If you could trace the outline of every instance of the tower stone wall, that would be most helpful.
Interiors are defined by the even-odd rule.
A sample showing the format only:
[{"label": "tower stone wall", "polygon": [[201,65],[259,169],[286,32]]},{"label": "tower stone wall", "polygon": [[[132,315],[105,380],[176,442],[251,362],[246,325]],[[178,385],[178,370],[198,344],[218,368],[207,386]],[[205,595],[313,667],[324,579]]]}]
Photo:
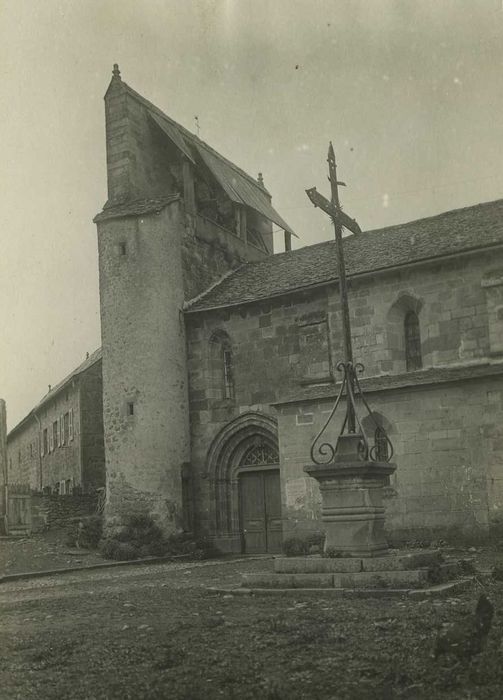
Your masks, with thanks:
[{"label": "tower stone wall", "polygon": [[185,338],[182,310],[184,298],[181,248],[183,228],[180,204],[175,201],[160,212],[125,218],[114,218],[98,223],[98,238],[100,269],[100,297],[103,351],[103,397],[107,487],[107,519],[111,522],[133,513],[149,513],[155,516],[166,531],[175,531],[182,522],[181,468],[189,459],[188,401]]},{"label": "tower stone wall", "polygon": [[[259,213],[251,214],[247,231],[245,207],[232,202],[193,148],[193,160],[176,128],[162,121],[162,113],[123,82],[116,65],[105,98],[108,198],[103,212],[97,216],[100,275],[100,299],[103,353],[103,400],[108,522],[113,522],[135,512],[154,514],[167,532],[182,527],[182,473],[187,480],[191,470],[187,360],[183,311],[184,302],[201,294],[229,272],[248,261],[259,260],[272,253],[272,223]],[[230,213],[240,211],[243,230],[233,228]],[[208,205],[215,219],[206,215]],[[201,187],[213,178],[211,187]],[[159,126],[159,117],[168,132]]]}]

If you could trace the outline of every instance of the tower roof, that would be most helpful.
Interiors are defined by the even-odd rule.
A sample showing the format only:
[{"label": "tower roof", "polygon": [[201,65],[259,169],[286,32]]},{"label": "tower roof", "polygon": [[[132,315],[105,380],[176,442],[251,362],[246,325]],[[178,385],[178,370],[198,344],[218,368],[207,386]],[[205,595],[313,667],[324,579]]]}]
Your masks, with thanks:
[{"label": "tower roof", "polygon": [[290,226],[280,215],[271,204],[271,196],[263,184],[263,180],[258,181],[214,149],[194,134],[168,116],[152,103],[137,92],[121,79],[119,67],[115,63],[111,85],[119,82],[130,97],[140,103],[147,109],[149,116],[183,155],[193,163],[200,161],[208,168],[227,195],[233,202],[250,207],[292,235],[297,236]]}]

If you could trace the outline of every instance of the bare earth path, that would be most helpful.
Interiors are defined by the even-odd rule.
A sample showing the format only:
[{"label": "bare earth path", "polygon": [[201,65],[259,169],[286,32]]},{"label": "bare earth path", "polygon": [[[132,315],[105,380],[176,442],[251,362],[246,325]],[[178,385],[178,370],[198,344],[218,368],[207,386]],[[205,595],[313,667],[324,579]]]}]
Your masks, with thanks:
[{"label": "bare earth path", "polygon": [[431,657],[437,626],[443,621],[461,620],[471,613],[481,589],[477,584],[459,597],[438,601],[414,602],[400,599],[350,600],[325,598],[224,596],[207,591],[207,586],[236,584],[242,572],[270,570],[272,562],[266,559],[256,561],[191,563],[139,566],[95,572],[78,572],[57,577],[7,583],[0,585],[0,698],[163,698],[192,700],[220,698],[286,700],[328,698],[482,698],[500,697],[503,685],[502,652],[503,583],[483,583],[497,612],[486,650],[470,664],[462,665],[447,659],[435,663]]}]

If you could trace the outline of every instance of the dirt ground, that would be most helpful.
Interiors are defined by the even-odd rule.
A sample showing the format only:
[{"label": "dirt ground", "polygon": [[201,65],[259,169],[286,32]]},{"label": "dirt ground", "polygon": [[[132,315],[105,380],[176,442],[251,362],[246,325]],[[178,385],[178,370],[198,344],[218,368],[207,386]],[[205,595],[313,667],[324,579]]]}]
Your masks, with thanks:
[{"label": "dirt ground", "polygon": [[[281,700],[424,698],[485,699],[501,697],[503,682],[502,646],[503,628],[503,583],[481,576],[467,592],[441,600],[311,598],[305,594],[277,597],[260,597],[215,594],[207,586],[238,584],[243,572],[272,570],[271,559],[253,561],[182,563],[78,573],[0,584],[0,654],[1,698],[55,698],[168,698],[176,700],[250,699]],[[451,657],[431,658],[440,623],[468,620],[483,589],[497,610],[484,651],[468,663],[458,663]],[[486,566],[500,556],[484,552]]]},{"label": "dirt ground", "polygon": [[83,549],[79,550],[69,548],[65,543],[66,530],[50,530],[45,533],[21,538],[0,538],[0,575],[46,570],[50,570],[78,566],[84,566],[97,563],[103,563],[103,558],[96,552],[92,552]]}]

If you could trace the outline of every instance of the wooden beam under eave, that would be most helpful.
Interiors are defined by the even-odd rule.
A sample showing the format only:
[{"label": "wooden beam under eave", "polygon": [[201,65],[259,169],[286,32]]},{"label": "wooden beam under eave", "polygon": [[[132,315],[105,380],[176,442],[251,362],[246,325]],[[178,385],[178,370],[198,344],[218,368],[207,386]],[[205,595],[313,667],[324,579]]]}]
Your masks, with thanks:
[{"label": "wooden beam under eave", "polygon": [[284,232],[285,252],[291,251],[291,240],[292,236],[291,236],[290,232],[289,232],[285,230]]}]

